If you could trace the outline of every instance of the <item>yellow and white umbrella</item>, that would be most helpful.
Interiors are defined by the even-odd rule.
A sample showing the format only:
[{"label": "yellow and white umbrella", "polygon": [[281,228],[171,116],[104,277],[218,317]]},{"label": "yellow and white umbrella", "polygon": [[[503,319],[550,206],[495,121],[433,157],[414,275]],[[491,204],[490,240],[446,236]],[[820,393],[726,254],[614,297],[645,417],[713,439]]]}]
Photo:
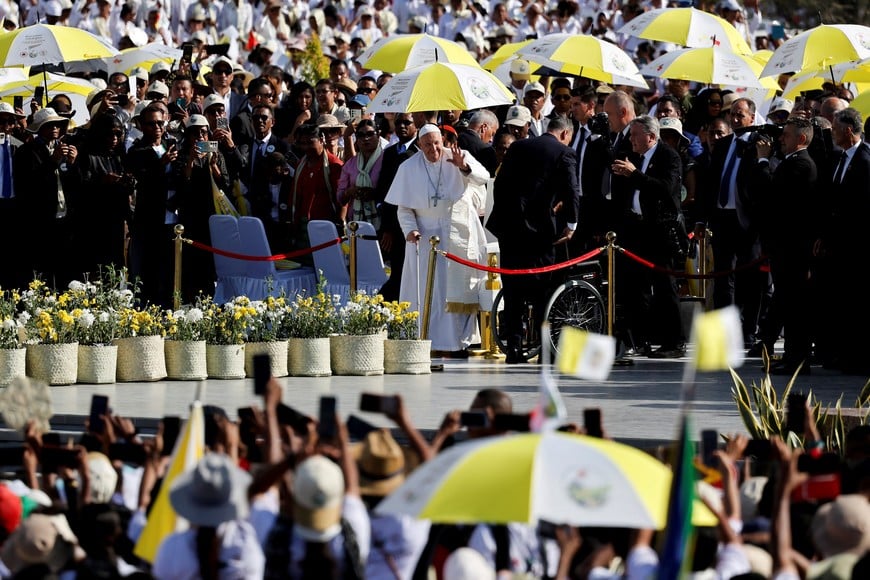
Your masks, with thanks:
[{"label": "yellow and white umbrella", "polygon": [[648,11],[636,16],[619,29],[619,33],[650,40],[669,42],[686,47],[709,47],[716,46],[740,54],[751,54],[752,50],[736,28],[726,20],[714,14],[690,7],[688,8],[665,8]]},{"label": "yellow and white umbrella", "polygon": [[480,66],[485,69],[494,72],[501,65],[512,60],[517,58],[516,53],[518,50],[531,43],[533,40],[525,40],[520,42],[504,44],[496,50],[497,51],[480,62]]},{"label": "yellow and white umbrella", "polygon": [[860,93],[849,105],[859,111],[865,119],[870,118],[870,88]]},{"label": "yellow and white umbrella", "polygon": [[0,66],[30,65],[51,63],[55,64],[63,62],[115,56],[119,52],[103,39],[82,29],[63,26],[37,24],[0,34]]},{"label": "yellow and white umbrella", "polygon": [[633,86],[647,89],[648,84],[639,73],[637,66],[629,55],[616,45],[593,36],[559,33],[545,36],[532,42],[518,50],[516,54],[520,57],[562,73],[602,81],[609,84]]},{"label": "yellow and white umbrella", "polygon": [[53,73],[40,73],[32,75],[28,78],[0,84],[0,100],[13,104],[15,95],[24,97],[25,110],[29,110],[26,104],[33,95],[36,86],[47,86],[46,102],[57,94],[63,93],[69,97],[74,111],[73,121],[78,125],[84,125],[89,119],[86,103],[86,97],[97,88],[87,80]]},{"label": "yellow and white umbrella", "polygon": [[384,85],[367,109],[371,113],[394,112],[407,112],[441,110],[467,110],[511,104],[515,98],[512,92],[491,73],[476,65],[437,63],[414,68],[398,73]]},{"label": "yellow and white umbrella", "polygon": [[759,74],[764,66],[750,56],[746,55],[736,54],[728,50],[716,47],[707,48],[688,48],[671,51],[657,58],[643,67],[640,72],[644,75],[661,78],[678,79],[726,86],[778,89],[774,79],[770,78],[759,80]]},{"label": "yellow and white umbrella", "polygon": [[[661,529],[665,524],[672,473],[666,466],[648,454],[629,446],[601,439],[555,432],[527,434],[482,439],[456,445],[417,468],[399,488],[381,502],[375,511],[385,514],[402,514],[435,522],[452,523],[486,522],[490,523],[533,522],[541,519],[558,524]],[[696,525],[712,525],[715,521],[709,511],[696,501],[694,521]]]},{"label": "yellow and white umbrella", "polygon": [[477,61],[465,47],[456,42],[427,34],[399,34],[379,39],[363,52],[358,59],[361,65],[367,69],[379,70],[393,73],[397,73],[409,69],[438,62],[464,64],[478,66]]},{"label": "yellow and white umbrella", "polygon": [[842,25],[821,25],[801,33],[787,40],[777,48],[761,73],[762,77],[792,72],[824,70],[832,65],[848,61],[859,60],[870,57],[870,27],[860,25],[844,24]]},{"label": "yellow and white umbrella", "polygon": [[798,73],[791,76],[784,87],[782,97],[788,99],[793,100],[803,92],[822,89],[824,84],[833,82],[839,84],[857,80],[863,78],[869,82],[856,82],[850,88],[854,89],[856,94],[861,92],[870,85],[870,70],[858,68],[854,68],[854,62],[831,65],[828,70],[808,71]]}]

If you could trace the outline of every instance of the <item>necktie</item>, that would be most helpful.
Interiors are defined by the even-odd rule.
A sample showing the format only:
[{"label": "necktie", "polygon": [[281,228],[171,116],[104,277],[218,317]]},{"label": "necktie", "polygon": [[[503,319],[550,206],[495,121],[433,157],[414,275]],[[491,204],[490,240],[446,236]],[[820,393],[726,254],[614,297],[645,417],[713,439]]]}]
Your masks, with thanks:
[{"label": "necktie", "polygon": [[403,143],[399,143],[397,146],[397,153],[401,155],[405,153],[407,149],[407,145]]},{"label": "necktie", "polygon": [[11,149],[7,138],[0,148],[0,168],[2,183],[2,190],[0,190],[0,198],[8,199],[14,197],[12,186],[12,166]]},{"label": "necktie", "polygon": [[846,151],[843,151],[841,155],[840,161],[833,182],[835,184],[840,184],[842,180],[848,157]]},{"label": "necktie", "polygon": [[732,144],[732,149],[730,157],[723,172],[720,184],[719,197],[719,205],[723,208],[727,207],[730,195],[730,190],[732,178],[738,156],[737,154],[736,139]]},{"label": "necktie", "polygon": [[584,126],[580,128],[578,143],[577,141],[577,159],[579,164],[585,144],[587,130]]},{"label": "necktie", "polygon": [[613,147],[614,151],[618,151],[619,148],[622,140],[623,134],[621,131],[617,133],[616,133],[615,137],[613,141]]}]

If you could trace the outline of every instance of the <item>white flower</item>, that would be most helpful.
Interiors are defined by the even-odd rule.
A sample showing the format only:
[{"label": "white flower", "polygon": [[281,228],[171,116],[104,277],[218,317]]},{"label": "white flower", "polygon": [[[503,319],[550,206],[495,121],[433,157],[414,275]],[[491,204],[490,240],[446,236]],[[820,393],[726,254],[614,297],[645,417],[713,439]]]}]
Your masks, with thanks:
[{"label": "white flower", "polygon": [[197,323],[203,320],[204,315],[201,309],[197,308],[191,308],[187,313],[187,318],[188,322],[193,323]]},{"label": "white flower", "polygon": [[0,326],[3,330],[7,331],[16,330],[17,326],[16,322],[10,318],[2,320],[2,326]]},{"label": "white flower", "polygon": [[90,328],[93,324],[95,320],[95,316],[90,311],[86,310],[87,311],[83,311],[78,320],[80,325],[85,328]]},{"label": "white flower", "polygon": [[99,314],[98,318],[99,322],[104,323],[106,323],[110,321],[110,314],[107,312],[103,311]]},{"label": "white flower", "polygon": [[68,289],[75,292],[82,291],[86,290],[86,285],[80,281],[74,280],[68,284]]},{"label": "white flower", "polygon": [[30,313],[23,311],[25,312],[21,312],[18,316],[18,320],[19,324],[24,325],[29,321],[31,317]]}]

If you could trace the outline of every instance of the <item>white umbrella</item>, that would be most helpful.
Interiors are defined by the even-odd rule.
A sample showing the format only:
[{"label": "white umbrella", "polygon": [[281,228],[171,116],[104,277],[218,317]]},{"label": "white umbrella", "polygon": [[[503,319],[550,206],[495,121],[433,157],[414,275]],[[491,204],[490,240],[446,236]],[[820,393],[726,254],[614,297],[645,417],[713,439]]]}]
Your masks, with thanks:
[{"label": "white umbrella", "polygon": [[378,93],[375,99],[367,108],[369,113],[426,111],[437,110],[467,110],[511,104],[515,98],[512,92],[491,73],[478,66],[438,62],[433,64],[406,70],[395,75]]},{"label": "white umbrella", "polygon": [[648,11],[636,16],[619,29],[619,33],[645,39],[669,42],[688,47],[710,47],[715,45],[740,54],[752,54],[751,49],[734,26],[726,20],[714,14],[690,7],[688,8],[665,8]]},{"label": "white umbrella", "polygon": [[617,46],[593,36],[561,33],[547,35],[528,44],[517,51],[518,56],[561,73],[597,80],[612,84],[648,88],[648,84],[639,73],[638,68],[630,56]]},{"label": "white umbrella", "polygon": [[710,48],[687,48],[671,51],[657,58],[643,67],[640,71],[642,75],[671,79],[677,79],[728,86],[777,89],[774,79],[759,80],[759,74],[763,68],[761,64],[750,56],[733,53],[727,49],[708,47]]},{"label": "white umbrella", "polygon": [[182,54],[182,50],[159,43],[152,43],[144,46],[126,49],[113,56],[102,59],[109,74],[120,71],[128,74],[134,67],[146,65],[149,69],[156,61],[163,61],[169,63],[180,60]]},{"label": "white umbrella", "polygon": [[858,25],[845,24],[843,25],[821,25],[801,33],[787,40],[780,46],[775,51],[761,73],[762,77],[791,72],[821,70],[826,69],[832,65],[853,60],[858,60],[870,57],[870,27]]},{"label": "white umbrella", "polygon": [[87,80],[51,73],[39,73],[26,78],[8,82],[0,82],[0,99],[11,103],[15,96],[29,97],[33,95],[36,86],[47,86],[46,101],[50,100],[56,94],[63,93],[69,97],[75,112],[73,119],[79,125],[86,123],[89,119],[86,103],[86,98],[96,87]]}]

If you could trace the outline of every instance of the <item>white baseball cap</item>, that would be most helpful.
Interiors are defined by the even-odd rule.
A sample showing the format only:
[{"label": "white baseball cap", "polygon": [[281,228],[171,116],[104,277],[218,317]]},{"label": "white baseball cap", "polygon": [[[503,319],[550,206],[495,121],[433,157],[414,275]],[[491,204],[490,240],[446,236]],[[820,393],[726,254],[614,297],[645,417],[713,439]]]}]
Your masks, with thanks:
[{"label": "white baseball cap", "polygon": [[506,116],[505,125],[525,126],[531,122],[531,112],[527,107],[520,105],[516,105],[509,108]]}]

